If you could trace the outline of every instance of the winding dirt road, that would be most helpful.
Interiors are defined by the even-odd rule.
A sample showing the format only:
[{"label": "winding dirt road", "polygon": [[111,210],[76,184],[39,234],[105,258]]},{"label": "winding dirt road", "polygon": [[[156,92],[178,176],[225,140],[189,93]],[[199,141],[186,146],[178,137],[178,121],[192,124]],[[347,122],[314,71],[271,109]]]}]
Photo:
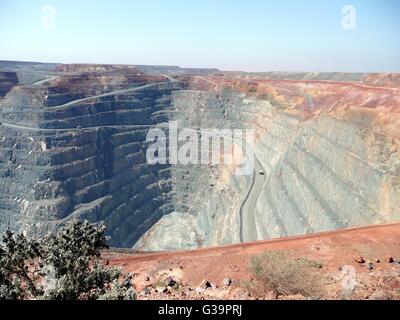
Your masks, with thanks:
[{"label": "winding dirt road", "polygon": [[256,207],[257,201],[259,197],[265,182],[265,170],[258,158],[254,155],[254,171],[253,176],[252,183],[249,190],[247,195],[244,200],[240,208],[240,242],[252,242],[257,240],[256,222],[254,212]]},{"label": "winding dirt road", "polygon": [[[253,166],[253,173],[252,182],[248,192],[242,203],[240,207],[239,213],[240,217],[240,241],[243,243],[257,241],[257,234],[255,217],[254,213],[256,206],[257,202],[265,182],[265,169],[259,160],[256,156],[254,150],[250,150],[252,151],[254,156],[254,161],[249,161]],[[218,83],[201,76],[195,76],[197,78],[215,85],[214,91],[217,91]],[[249,147],[247,144],[246,149]]]},{"label": "winding dirt road", "polygon": [[39,86],[44,84],[44,83],[52,81],[58,78],[60,76],[47,76],[46,78],[39,80],[33,83],[32,84],[32,85]]}]

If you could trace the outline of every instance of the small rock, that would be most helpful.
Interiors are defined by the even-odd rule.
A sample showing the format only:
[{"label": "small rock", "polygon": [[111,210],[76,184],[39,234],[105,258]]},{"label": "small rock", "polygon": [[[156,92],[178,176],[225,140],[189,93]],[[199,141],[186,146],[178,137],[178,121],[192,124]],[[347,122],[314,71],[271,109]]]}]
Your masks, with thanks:
[{"label": "small rock", "polygon": [[207,280],[203,280],[200,285],[200,288],[205,289],[203,290],[210,288],[212,288],[212,284]]},{"label": "small rock", "polygon": [[373,270],[374,268],[374,266],[372,262],[367,262],[367,269],[369,270]]},{"label": "small rock", "polygon": [[163,292],[165,294],[171,294],[171,290],[169,289],[170,287],[166,288],[165,288]]},{"label": "small rock", "polygon": [[204,293],[205,289],[201,288],[202,287],[197,287],[195,290],[196,293],[200,294]]},{"label": "small rock", "polygon": [[391,256],[387,256],[386,259],[387,262],[390,263],[394,263],[394,258]]},{"label": "small rock", "polygon": [[230,286],[232,283],[232,279],[230,278],[227,278],[223,279],[222,284],[224,288],[225,286],[225,288]]},{"label": "small rock", "polygon": [[165,283],[167,287],[170,286],[170,287],[174,287],[177,283],[170,275],[169,278],[168,276]]},{"label": "small rock", "polygon": [[268,291],[265,296],[264,299],[265,300],[277,300],[278,296],[276,291],[272,290],[270,291]]},{"label": "small rock", "polygon": [[360,264],[365,263],[365,259],[361,256],[356,256],[353,258],[355,262],[360,263]]},{"label": "small rock", "polygon": [[144,288],[143,292],[142,290],[142,295],[150,295],[151,293],[150,289],[146,287],[147,288]]},{"label": "small rock", "polygon": [[159,293],[163,293],[166,289],[166,287],[161,286],[157,286],[159,287],[156,287],[156,291]]},{"label": "small rock", "polygon": [[375,261],[376,263],[380,263],[381,262],[379,258],[376,258]]}]

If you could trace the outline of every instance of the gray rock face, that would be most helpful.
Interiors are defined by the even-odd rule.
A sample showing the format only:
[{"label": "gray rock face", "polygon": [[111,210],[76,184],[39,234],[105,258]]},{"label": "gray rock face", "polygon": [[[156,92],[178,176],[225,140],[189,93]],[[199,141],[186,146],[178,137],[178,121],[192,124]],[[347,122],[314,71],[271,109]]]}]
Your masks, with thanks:
[{"label": "gray rock face", "polygon": [[[374,118],[356,110],[346,110],[340,113],[322,112],[318,116],[304,117],[305,113],[279,102],[279,95],[263,97],[242,93],[230,86],[220,90],[188,87],[187,80],[176,81],[166,78],[142,82],[131,83],[132,75],[122,77],[118,69],[113,75],[112,82],[104,80],[112,70],[102,70],[101,81],[90,80],[91,85],[62,85],[53,78],[47,85],[45,73],[55,77],[72,77],[73,81],[79,72],[69,71],[49,73],[49,67],[35,66],[37,77],[28,78],[25,64],[15,69],[26,84],[12,85],[0,101],[0,232],[10,228],[33,235],[51,230],[74,217],[107,224],[110,244],[116,247],[134,247],[141,250],[175,250],[274,238],[400,220],[400,159],[398,138],[374,131]],[[157,127],[167,131],[165,123],[176,120],[180,128],[190,128],[197,131],[208,129],[239,129],[254,128],[256,135],[255,154],[264,175],[255,202],[243,209],[243,203],[254,185],[254,175],[236,176],[229,165],[149,165],[146,160],[146,152],[149,145],[145,138],[150,128]],[[176,67],[161,68],[151,67],[151,75],[167,70],[169,75],[174,74]],[[243,224],[251,225],[251,234],[242,239]],[[10,83],[16,80],[9,74]],[[7,64],[8,71],[14,65]]]},{"label": "gray rock face", "polygon": [[4,97],[11,89],[14,86],[18,83],[18,78],[16,72],[0,72],[0,97]]},{"label": "gray rock face", "polygon": [[[108,226],[113,245],[127,247],[133,245],[143,232],[163,215],[169,212],[168,199],[169,183],[161,183],[168,180],[169,173],[160,167],[147,165],[145,157],[145,138],[149,127],[166,119],[159,111],[168,108],[169,100],[164,97],[171,89],[153,88],[122,97],[126,102],[116,102],[114,96],[87,106],[82,106],[76,111],[73,107],[55,112],[47,111],[47,107],[34,114],[27,112],[15,112],[15,107],[7,101],[3,104],[1,135],[2,168],[0,186],[2,191],[1,200],[1,223],[2,231],[9,226],[13,228],[33,233],[50,229],[69,218],[76,217],[93,221],[104,221]],[[33,100],[30,107],[35,107]]]}]

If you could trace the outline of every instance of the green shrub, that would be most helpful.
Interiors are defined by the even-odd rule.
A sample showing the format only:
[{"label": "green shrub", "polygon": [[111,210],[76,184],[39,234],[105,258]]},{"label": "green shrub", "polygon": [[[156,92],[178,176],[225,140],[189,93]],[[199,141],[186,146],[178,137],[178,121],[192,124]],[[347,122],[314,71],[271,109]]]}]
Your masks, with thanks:
[{"label": "green shrub", "polygon": [[250,265],[250,270],[254,278],[252,282],[248,284],[248,288],[254,295],[264,297],[267,292],[274,291],[279,295],[295,295],[299,294],[308,297],[319,297],[321,293],[321,278],[316,271],[322,267],[320,263],[310,260],[302,258],[294,258],[282,251],[271,251],[252,257]]},{"label": "green shrub", "polygon": [[75,220],[66,223],[58,232],[36,239],[28,239],[23,235],[15,235],[10,231],[6,232],[0,245],[0,299],[36,299],[69,300],[118,299],[135,299],[135,294],[130,283],[131,276],[122,274],[121,269],[104,267],[100,254],[101,250],[107,248],[105,234],[104,236],[105,227]]}]

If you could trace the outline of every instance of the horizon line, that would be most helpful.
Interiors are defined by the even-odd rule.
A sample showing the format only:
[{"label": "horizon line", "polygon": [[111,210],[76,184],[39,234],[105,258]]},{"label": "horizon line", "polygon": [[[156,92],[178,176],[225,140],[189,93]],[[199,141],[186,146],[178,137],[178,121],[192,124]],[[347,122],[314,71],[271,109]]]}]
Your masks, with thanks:
[{"label": "horizon line", "polygon": [[183,69],[198,69],[202,70],[213,69],[217,70],[218,72],[243,73],[270,73],[274,72],[281,73],[336,73],[361,74],[395,74],[400,73],[400,71],[376,71],[372,72],[366,71],[323,71],[287,70],[283,70],[279,69],[275,70],[252,71],[240,70],[224,70],[217,67],[202,67],[186,66],[182,66],[175,64],[146,64],[140,63],[136,64],[128,63],[107,63],[85,62],[47,62],[31,60],[18,60],[0,59],[0,63],[4,62],[13,63],[41,64],[68,65],[106,65],[113,66],[111,65],[122,66],[133,66],[131,67],[140,66],[167,67],[173,67]]}]

